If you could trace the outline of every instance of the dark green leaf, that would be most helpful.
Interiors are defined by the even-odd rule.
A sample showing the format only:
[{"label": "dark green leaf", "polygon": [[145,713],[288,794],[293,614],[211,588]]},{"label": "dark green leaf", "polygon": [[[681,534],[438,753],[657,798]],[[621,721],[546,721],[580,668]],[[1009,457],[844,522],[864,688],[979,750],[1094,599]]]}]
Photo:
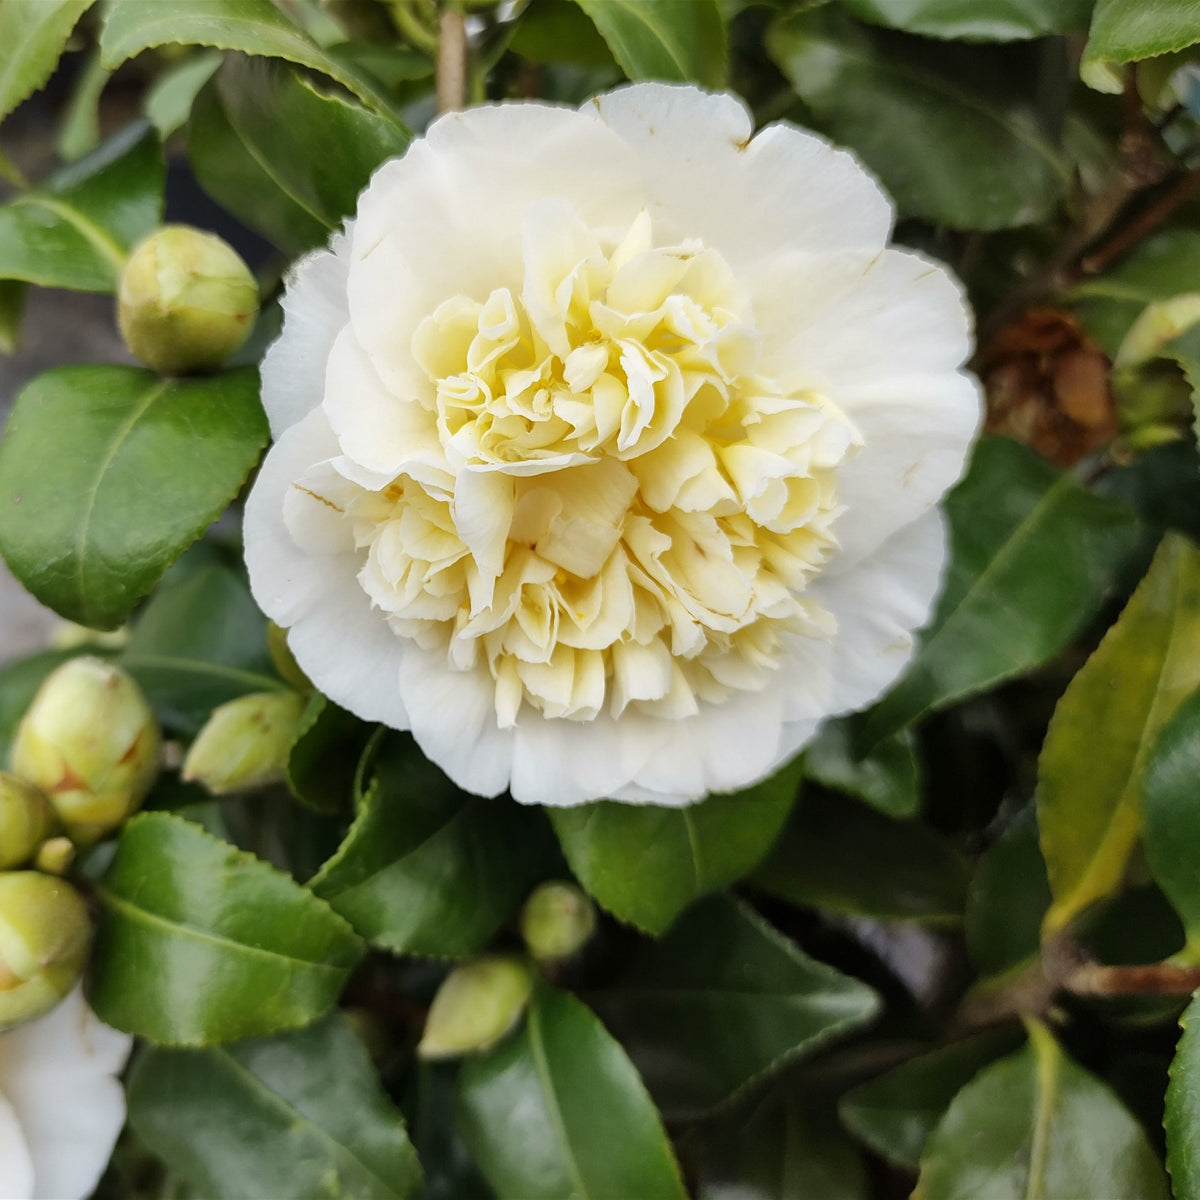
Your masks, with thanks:
[{"label": "dark green leaf", "polygon": [[194,99],[187,131],[188,155],[196,178],[209,194],[250,228],[263,235],[291,257],[328,241],[330,228],[284,191],[264,166],[243,143],[230,122],[214,83],[210,81]]},{"label": "dark green leaf", "polygon": [[877,998],[867,986],[809,958],[744,905],[728,897],[714,897],[691,909],[660,942],[641,945],[622,965],[609,986],[588,996],[595,1010],[630,1055],[660,1108],[672,1118],[694,1116],[718,1105],[795,1058],[870,1020],[877,1011]]},{"label": "dark green leaf", "polygon": [[593,1014],[570,994],[540,987],[520,1030],[487,1054],[466,1061],[459,1077],[458,1107],[460,1132],[499,1200],[634,1200],[685,1200],[686,1194],[659,1118],[634,1067]]},{"label": "dark green leaf", "polygon": [[573,0],[534,0],[521,15],[517,28],[509,45],[510,50],[533,62],[549,65],[570,62],[586,69],[619,71],[611,52],[595,26]]},{"label": "dark green leaf", "polygon": [[357,819],[339,850],[309,885],[371,942],[398,953],[459,957],[479,952],[510,917],[536,881],[545,836],[538,812],[503,799],[472,796],[459,790],[419,752],[409,738],[397,736],[385,744],[361,802]]},{"label": "dark green leaf", "polygon": [[1165,537],[1149,571],[1118,620],[1066,690],[1050,723],[1039,761],[1038,821],[1054,902],[1043,925],[1046,936],[1057,932],[1085,907],[1118,887],[1138,838],[1141,819],[1141,777],[1150,749],[1164,725],[1200,682],[1200,552],[1178,535]]},{"label": "dark green leaf", "polygon": [[1153,874],[1183,920],[1192,953],[1200,949],[1200,805],[1196,804],[1200,788],[1200,692],[1194,692],[1182,703],[1156,739],[1145,762],[1141,784],[1143,812],[1143,833],[1146,855]]},{"label": "dark green leaf", "polygon": [[1068,1059],[1043,1026],[1031,1024],[1029,1046],[983,1070],[956,1098],[927,1141],[914,1200],[1012,1200],[1090,1198],[1109,1200],[1168,1200],[1165,1174],[1140,1125],[1106,1086]]},{"label": "dark green leaf", "polygon": [[160,74],[147,91],[143,103],[145,114],[164,139],[183,127],[188,121],[195,98],[220,66],[225,56],[220,51],[203,50]]},{"label": "dark green leaf", "polygon": [[1031,805],[1021,810],[977,863],[968,894],[965,921],[967,945],[977,970],[984,976],[999,975],[1031,959],[1039,950],[1041,923],[1052,899],[1044,861],[1039,847],[1035,808]]},{"label": "dark green leaf", "polygon": [[325,51],[269,0],[191,0],[185,5],[155,3],[144,0],[109,0],[108,11],[100,41],[104,64],[113,69],[144,50],[166,45],[199,45],[273,58],[280,58],[327,75],[372,106],[387,112],[389,105],[368,80]]},{"label": "dark green leaf", "polygon": [[1200,992],[1192,1000],[1180,1021],[1182,1031],[1170,1069],[1170,1080],[1166,1094],[1164,1124],[1167,1146],[1167,1166],[1171,1176],[1172,1190],[1176,1200],[1200,1200],[1200,1139],[1196,1136],[1200,1125],[1200,1020]]},{"label": "dark green leaf", "polygon": [[98,887],[102,909],[92,967],[90,1002],[105,1023],[161,1044],[196,1045],[253,1037],[309,1024],[336,1002],[345,979],[362,954],[362,943],[342,918],[300,885],[259,860],[213,838],[197,826],[167,813],[144,813],[126,824],[113,863]]},{"label": "dark green leaf", "polygon": [[1152,4],[1141,0],[1097,0],[1084,57],[1084,63],[1108,61],[1122,63],[1144,59],[1181,50],[1200,41],[1200,7],[1192,0],[1153,0]]},{"label": "dark green leaf", "polygon": [[1196,281],[1200,276],[1200,231],[1177,228],[1163,231],[1148,239],[1108,272],[1079,285],[1071,291],[1072,308],[1077,311],[1089,333],[1097,339],[1110,356],[1114,356],[1131,324],[1147,305],[1196,290]]},{"label": "dark green leaf", "polygon": [[383,1092],[368,1054],[340,1016],[331,1016],[307,1030],[201,1050],[153,1048],[140,1056],[129,1082],[129,1118],[142,1141],[177,1174],[205,1194],[229,1200],[262,1200],[267,1196],[293,1200],[406,1200],[420,1191],[421,1171],[400,1115]]},{"label": "dark green leaf", "polygon": [[1039,37],[1049,34],[1087,29],[1094,0],[842,0],[843,5],[860,19],[925,36],[948,39],[1005,41]]},{"label": "dark green leaf", "polygon": [[796,1097],[777,1092],[761,1104],[749,1115],[715,1130],[705,1127],[697,1200],[867,1200],[871,1194],[863,1156],[831,1115],[804,1107]]},{"label": "dark green leaf", "polygon": [[94,152],[51,177],[41,187],[23,193],[0,208],[0,279],[20,280],[44,286],[95,292],[114,292],[130,248],[157,227],[161,220],[164,165],[155,131],[136,123],[97,148]]},{"label": "dark green leaf", "polygon": [[215,707],[244,694],[285,687],[273,670],[266,642],[266,622],[243,582],[225,568],[210,565],[165,585],[154,595],[138,619],[120,661],[142,687],[161,720],[179,733],[195,734]]},{"label": "dark green leaf", "polygon": [[323,241],[355,210],[358,195],[379,163],[406,150],[411,135],[394,118],[385,118],[333,93],[322,92],[284,63],[232,54],[208,87],[194,113],[189,139],[190,158],[201,184],[230,211],[284,248],[295,253]]},{"label": "dark green leaf", "polygon": [[139,368],[83,365],[52,370],[31,382],[18,398],[0,449],[0,549],[13,572],[34,596],[64,616],[90,627],[110,628],[122,622],[175,558],[214,521],[234,498],[267,441],[268,429],[259,401],[256,371],[246,368],[202,378],[167,380]]},{"label": "dark green leaf", "polygon": [[23,100],[43,86],[49,79],[73,29],[82,14],[90,7],[92,0],[6,0],[0,7],[0,121],[14,110]]},{"label": "dark green leaf", "polygon": [[806,791],[791,821],[769,857],[753,876],[755,886],[792,903],[837,913],[938,924],[955,923],[962,919],[969,869],[966,862],[936,833],[917,821],[894,821],[848,798]]},{"label": "dark green leaf", "polygon": [[286,768],[288,785],[295,797],[317,811],[331,813],[347,809],[352,801],[355,772],[372,729],[318,693],[314,693],[302,718],[298,734],[290,751]]},{"label": "dark green leaf", "polygon": [[1019,1037],[1014,1029],[994,1029],[920,1055],[847,1093],[838,1108],[844,1123],[874,1151],[900,1165],[916,1171],[927,1137],[958,1092],[984,1067],[1019,1044]]},{"label": "dark green leaf", "polygon": [[22,280],[0,279],[0,354],[9,355],[15,354],[20,344],[21,328],[24,315],[28,287]]},{"label": "dark green leaf", "polygon": [[854,717],[828,722],[814,742],[806,750],[804,763],[807,776],[829,788],[846,793],[864,801],[888,816],[902,818],[913,816],[920,810],[923,784],[922,769],[912,734],[905,730],[876,744],[866,755],[859,757],[855,751],[861,740],[861,718]]},{"label": "dark green leaf", "polygon": [[767,38],[768,51],[826,131],[837,141],[853,146],[868,166],[877,173],[903,213],[959,229],[995,229],[1034,223],[1048,214],[1066,188],[1067,169],[1030,114],[1026,99],[1006,80],[1003,66],[975,51],[980,61],[953,76],[945,74],[943,56],[923,52],[918,43],[887,47],[834,12],[799,13],[775,23]]},{"label": "dark green leaf", "polygon": [[727,77],[727,46],[725,29],[716,0],[610,0],[575,0],[593,22],[628,78],[694,82],[715,88],[724,87]]},{"label": "dark green leaf", "polygon": [[866,745],[884,739],[923,715],[1041,664],[1072,642],[1099,609],[1118,576],[1123,560],[1137,545],[1138,523],[1123,505],[1085,491],[1071,476],[1056,471],[1027,448],[1007,439],[993,438],[980,441],[967,476],[949,496],[946,506],[950,527],[950,568],[934,618],[921,637],[918,653],[901,681],[868,716],[863,735]]},{"label": "dark green leaf", "polygon": [[454,1099],[458,1063],[419,1061],[416,1065],[415,1097],[411,1112],[410,1133],[425,1174],[424,1200],[494,1200],[493,1194],[487,1187],[469,1155],[460,1135],[454,1115]]},{"label": "dark green leaf", "polygon": [[581,884],[607,911],[651,934],[663,933],[685,907],[700,897],[728,885],[753,869],[773,843],[793,804],[802,771],[802,762],[797,759],[766,781],[737,794],[712,796],[698,804],[677,808],[638,806],[609,801],[548,811],[568,863]]}]

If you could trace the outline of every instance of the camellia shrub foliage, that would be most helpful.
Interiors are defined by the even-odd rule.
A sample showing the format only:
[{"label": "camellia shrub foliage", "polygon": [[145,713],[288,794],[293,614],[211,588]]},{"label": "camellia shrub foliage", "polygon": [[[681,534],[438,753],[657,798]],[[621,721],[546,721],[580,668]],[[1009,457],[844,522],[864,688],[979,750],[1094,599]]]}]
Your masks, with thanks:
[{"label": "camellia shrub foliage", "polygon": [[[0,554],[26,589],[65,620],[56,646],[0,668],[0,1194],[28,1198],[127,1200],[687,1200],[1200,1200],[1200,740],[1200,5],[1174,0],[0,0],[0,347],[16,353],[32,288],[110,294],[124,360],[54,367],[21,388],[0,445]],[[30,171],[11,134],[37,108],[59,165]]]}]

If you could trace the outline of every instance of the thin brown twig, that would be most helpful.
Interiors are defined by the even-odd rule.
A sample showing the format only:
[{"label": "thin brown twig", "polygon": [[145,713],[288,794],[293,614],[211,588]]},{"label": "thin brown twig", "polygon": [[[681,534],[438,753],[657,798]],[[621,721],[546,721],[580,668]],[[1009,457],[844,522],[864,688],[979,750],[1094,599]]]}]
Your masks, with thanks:
[{"label": "thin brown twig", "polygon": [[1093,253],[1082,259],[1078,268],[1083,275],[1098,275],[1108,266],[1143,240],[1168,217],[1189,197],[1200,188],[1200,164],[1181,177],[1152,204]]}]

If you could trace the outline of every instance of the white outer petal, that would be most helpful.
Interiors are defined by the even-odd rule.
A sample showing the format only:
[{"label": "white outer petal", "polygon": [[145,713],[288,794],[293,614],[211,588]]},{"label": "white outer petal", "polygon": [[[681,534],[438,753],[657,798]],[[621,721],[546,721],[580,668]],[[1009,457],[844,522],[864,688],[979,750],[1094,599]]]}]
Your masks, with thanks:
[{"label": "white outer petal", "polygon": [[962,475],[982,418],[982,401],[978,380],[963,372],[885,377],[842,394],[843,406],[865,438],[858,453],[839,468],[837,477],[838,499],[847,509],[835,522],[834,530],[840,548],[825,570],[830,577],[842,574],[884,545],[889,538],[933,507]]},{"label": "white outer petal", "polygon": [[348,258],[353,222],[348,222],[345,231],[334,234],[328,250],[317,250],[297,262],[287,274],[283,298],[284,324],[279,336],[268,349],[261,364],[261,397],[274,439],[321,402],[324,386],[326,362],[338,332],[350,318],[347,298]]},{"label": "white outer petal", "polygon": [[299,550],[283,521],[284,497],[294,481],[315,464],[337,457],[340,449],[319,407],[285,432],[266,457],[246,505],[244,527],[245,554],[253,597],[266,615],[288,630],[289,646],[312,681],[334,701],[365,720],[378,720],[398,729],[408,729],[408,716],[400,694],[398,671],[405,649],[356,580],[364,553],[352,549],[339,554],[315,555]]},{"label": "white outer petal", "polygon": [[[34,1185],[33,1163],[15,1112],[0,1089],[0,1200],[32,1200]],[[0,1040],[0,1057],[3,1052],[3,1042]]]},{"label": "white outer petal", "polygon": [[791,250],[832,251],[855,248],[881,249],[889,238],[893,207],[872,175],[848,151],[837,149],[816,134],[783,123],[768,126],[751,139],[752,119],[742,102],[727,94],[706,93],[685,85],[638,83],[609,92],[592,101],[604,121],[637,151],[657,244],[696,236],[725,256],[737,272],[751,263],[772,260]]},{"label": "white outer petal", "polygon": [[129,1055],[132,1039],[102,1024],[87,1006],[78,987],[46,1016],[0,1035],[0,1079],[5,1094],[18,1119],[32,1157],[35,1183],[32,1200],[82,1200],[90,1194],[104,1169],[125,1119],[124,1090],[116,1077]]}]

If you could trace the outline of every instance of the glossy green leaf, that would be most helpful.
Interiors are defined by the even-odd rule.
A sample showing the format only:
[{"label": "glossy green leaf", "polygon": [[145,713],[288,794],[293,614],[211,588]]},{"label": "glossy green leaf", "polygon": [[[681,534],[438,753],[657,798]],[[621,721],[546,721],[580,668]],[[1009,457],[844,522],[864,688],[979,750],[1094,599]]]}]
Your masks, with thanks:
[{"label": "glossy green leaf", "polygon": [[846,797],[807,791],[769,857],[751,878],[756,887],[792,903],[836,913],[937,924],[955,924],[962,918],[969,872],[967,862],[939,835],[918,821],[895,821]]},{"label": "glossy green leaf", "polygon": [[[941,56],[921,53],[918,45],[899,48],[881,45],[865,30],[825,10],[786,17],[773,26],[767,38],[768,51],[827,134],[853,148],[884,183],[902,213],[958,229],[996,229],[1029,224],[1049,214],[1069,181],[1067,169],[1032,117],[1023,96],[1008,86],[1001,71],[968,68],[953,76],[946,74]],[[1001,80],[993,90],[985,86],[994,74]]]},{"label": "glossy green leaf", "polygon": [[945,585],[931,624],[922,633],[916,657],[899,683],[868,716],[863,733],[864,744],[878,742],[930,712],[1042,664],[1073,641],[1099,609],[1118,578],[1124,560],[1137,546],[1139,523],[1121,503],[1086,492],[1071,476],[1056,471],[1027,448],[1008,439],[986,438],[979,443],[967,475],[946,501],[946,512],[950,526],[950,563]]},{"label": "glossy green leaf", "polygon": [[1193,999],[1180,1019],[1181,1034],[1170,1069],[1170,1077],[1165,1100],[1164,1126],[1167,1146],[1167,1164],[1175,1200],[1200,1200],[1200,1139],[1197,1134],[1200,1124],[1200,1003],[1200,992]]},{"label": "glossy green leaf", "polygon": [[224,207],[288,251],[297,252],[324,241],[355,210],[358,194],[382,161],[404,152],[411,135],[394,118],[385,118],[335,94],[321,91],[285,63],[231,54],[194,109],[189,138],[190,157],[199,181]]},{"label": "glossy green leaf", "polygon": [[629,78],[693,82],[716,88],[724,86],[727,79],[727,47],[725,29],[716,0],[689,0],[685,5],[676,0],[574,0],[592,21]]},{"label": "glossy green leaf", "polygon": [[1200,553],[1179,535],[1168,535],[1162,542],[1147,575],[1104,640],[1072,680],[1054,712],[1039,759],[1038,822],[1054,901],[1043,926],[1047,937],[1060,930],[1089,904],[1118,886],[1140,832],[1142,775],[1152,745],[1168,720],[1200,682]]},{"label": "glossy green leaf", "polygon": [[261,1200],[272,1195],[297,1200],[407,1200],[420,1194],[421,1170],[400,1114],[383,1091],[367,1052],[340,1016],[330,1016],[307,1030],[204,1049],[151,1048],[139,1057],[128,1085],[129,1118],[139,1137],[170,1169],[202,1193],[233,1200]]},{"label": "glossy green leaf", "polygon": [[1140,60],[1181,50],[1200,41],[1200,6],[1193,0],[1115,0],[1097,0],[1084,55],[1085,63],[1106,61],[1122,63]]},{"label": "glossy green leaf", "polygon": [[1141,783],[1144,845],[1147,859],[1155,878],[1183,920],[1192,954],[1200,953],[1200,804],[1196,803],[1200,793],[1200,690],[1187,697],[1161,731],[1150,750],[1144,765]]},{"label": "glossy green leaf", "polygon": [[1035,808],[1031,804],[1019,812],[977,862],[968,893],[965,921],[966,944],[976,968],[982,976],[998,975],[1032,959],[1039,951],[1041,923],[1052,899],[1044,861],[1041,854]]},{"label": "glossy green leaf", "polygon": [[679,808],[636,806],[610,801],[548,811],[564,854],[576,877],[598,903],[619,918],[653,935],[663,933],[687,906],[700,897],[728,885],[752,870],[774,842],[794,801],[803,766],[797,759],[766,781],[737,794],[712,796],[697,804]]},{"label": "glossy green leaf", "polygon": [[423,1200],[494,1200],[494,1196],[479,1173],[462,1140],[455,1117],[454,1108],[458,1064],[454,1062],[431,1062],[418,1060],[415,1067],[415,1099],[409,1129],[425,1174],[425,1189]]},{"label": "glossy green leaf", "polygon": [[288,787],[299,801],[318,811],[331,813],[349,809],[353,800],[353,786],[356,770],[372,728],[317,693],[310,698],[288,758],[286,768]]},{"label": "glossy green leaf", "polygon": [[75,25],[94,0],[6,0],[0,7],[0,121],[48,81]]},{"label": "glossy green leaf", "polygon": [[197,95],[222,64],[224,56],[219,50],[205,50],[197,53],[159,75],[147,92],[143,103],[145,114],[164,140],[187,123]]},{"label": "glossy green leaf", "polygon": [[465,1062],[459,1078],[458,1105],[459,1127],[470,1151],[499,1200],[564,1200],[565,1196],[606,1200],[687,1200],[661,1121],[633,1065],[591,1012],[572,995],[542,986],[536,993],[523,1026],[494,1050]]},{"label": "glossy green leaf", "polygon": [[1070,294],[1072,309],[1078,313],[1088,333],[1097,340],[1110,356],[1114,356],[1131,324],[1147,305],[1196,290],[1200,272],[1200,232],[1183,227],[1163,231],[1149,238],[1104,274],[1077,285]]},{"label": "glossy green leaf", "polygon": [[199,1045],[259,1036],[308,1024],[333,1006],[350,971],[362,955],[362,944],[346,922],[317,897],[269,865],[208,835],[196,825],[166,813],[144,813],[126,824],[112,865],[98,886],[101,914],[93,960],[90,994],[91,1005],[106,1023],[154,1042],[175,1045]]},{"label": "glossy green leaf", "polygon": [[671,1118],[694,1116],[711,1109],[796,1058],[869,1021],[877,1013],[877,997],[866,985],[810,958],[739,901],[725,896],[710,898],[686,913],[660,942],[644,944],[627,957],[606,987],[587,996],[594,1009],[629,1053],[659,1107]]},{"label": "glossy green leaf", "polygon": [[134,124],[35,188],[0,206],[0,278],[87,292],[114,292],[130,248],[161,223],[164,165],[156,134],[144,124]]},{"label": "glossy green leaf", "polygon": [[535,63],[550,65],[568,62],[586,69],[619,71],[609,47],[589,18],[573,0],[533,0],[522,13],[509,46],[511,51]]},{"label": "glossy green leaf", "polygon": [[827,722],[805,753],[805,774],[827,787],[861,799],[887,816],[903,818],[915,815],[921,807],[923,774],[913,735],[906,729],[874,745],[867,754],[859,756],[856,749],[861,739],[862,718],[853,717]]},{"label": "glossy green leaf", "polygon": [[404,737],[397,736],[384,745],[360,803],[358,815],[343,844],[309,885],[373,944],[401,953],[461,958],[481,950],[512,916],[536,881],[546,835],[538,812],[504,799],[473,796],[459,790]]},{"label": "glossy green leaf", "polygon": [[868,1200],[871,1195],[864,1157],[831,1115],[804,1107],[798,1097],[782,1092],[769,1096],[748,1115],[741,1114],[716,1129],[706,1125],[703,1136],[703,1157],[700,1168],[696,1200]]},{"label": "glossy green leaf", "polygon": [[993,1029],[930,1051],[913,1058],[845,1094],[838,1108],[844,1124],[875,1152],[900,1165],[916,1171],[929,1134],[957,1094],[984,1067],[1015,1048],[1020,1040],[1015,1029]]},{"label": "glossy green leaf", "polygon": [[235,497],[267,441],[268,427],[258,399],[257,373],[249,367],[207,377],[171,380],[129,366],[60,367],[37,378],[19,395],[0,448],[0,549],[13,572],[35,597],[65,617],[95,629],[119,625],[180,553],[200,536]]},{"label": "glossy green leaf", "polygon": [[201,45],[218,49],[286,60],[329,76],[365,102],[386,112],[390,105],[367,79],[348,68],[343,62],[326,52],[269,0],[188,0],[187,5],[165,4],[143,0],[108,0],[108,10],[100,41],[103,62],[112,69],[144,50],[166,45]]},{"label": "glossy green leaf", "polygon": [[923,36],[950,39],[1007,41],[1039,37],[1049,34],[1083,30],[1088,26],[1094,0],[840,0],[857,18]]},{"label": "glossy green leaf", "polygon": [[119,662],[138,681],[162,722],[175,731],[188,735],[196,733],[214,708],[239,696],[286,686],[274,672],[266,642],[266,621],[254,603],[245,584],[227,569],[210,565],[164,585],[153,596],[137,620]]},{"label": "glossy green leaf", "polygon": [[985,1069],[958,1094],[926,1143],[914,1200],[1023,1200],[1103,1197],[1107,1200],[1169,1200],[1164,1171],[1142,1128],[1107,1087],[1066,1057],[1045,1028],[1033,1023],[1027,1047]]}]

